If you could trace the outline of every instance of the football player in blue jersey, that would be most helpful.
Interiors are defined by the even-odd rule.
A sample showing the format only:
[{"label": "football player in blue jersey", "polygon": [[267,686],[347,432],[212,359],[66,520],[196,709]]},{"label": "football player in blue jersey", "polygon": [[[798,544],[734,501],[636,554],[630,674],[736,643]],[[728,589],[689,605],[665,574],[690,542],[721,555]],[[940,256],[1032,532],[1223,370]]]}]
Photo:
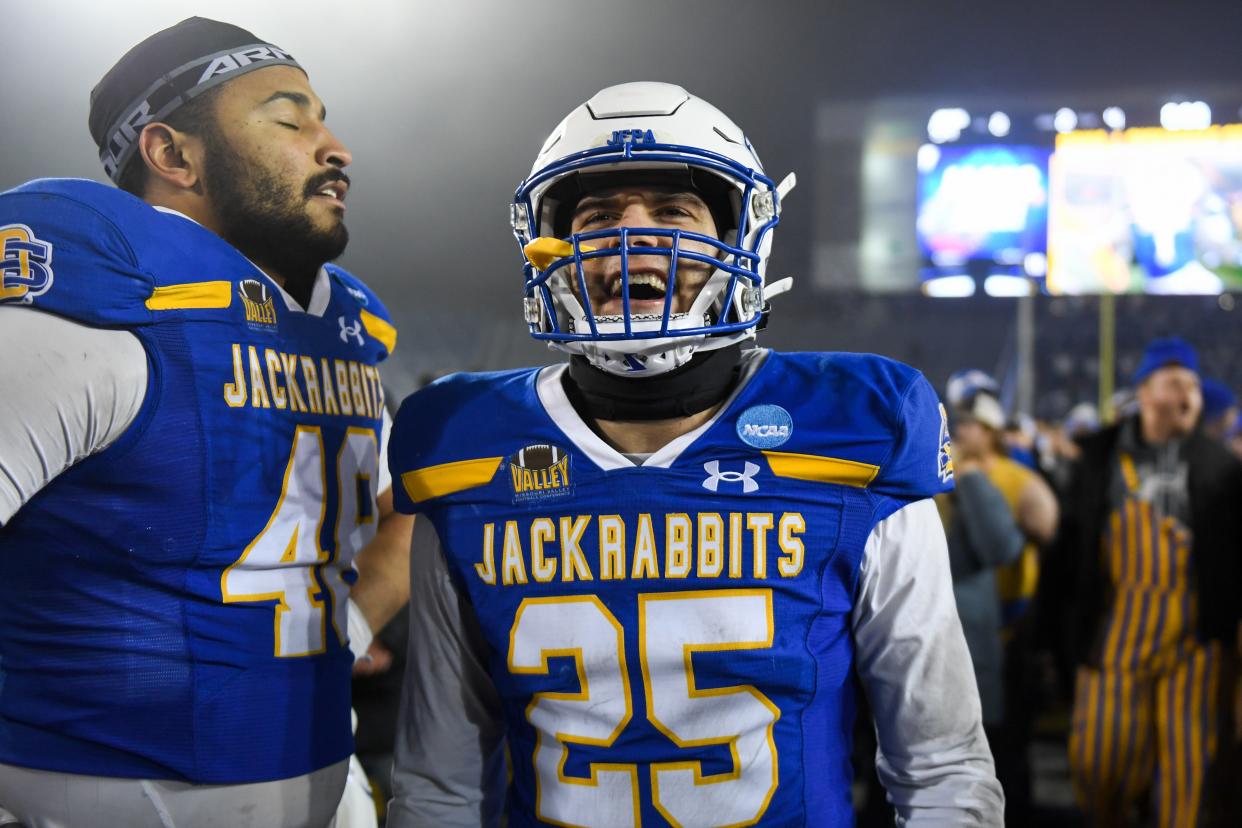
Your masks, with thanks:
[{"label": "football player in blue jersey", "polygon": [[410,518],[394,514],[382,453],[389,425],[377,366],[395,347],[396,331],[379,299],[357,278],[329,263],[344,251],[348,151],[325,124],[323,105],[294,57],[243,29],[193,17],[134,46],[91,93],[90,128],[114,187],[83,180],[42,179],[0,195],[0,531],[0,803],[30,828],[61,826],[351,826],[376,824],[373,803],[336,814],[351,769],[350,668],[370,637],[404,602]]},{"label": "football player in blue jersey", "polygon": [[494,825],[631,826],[848,825],[852,822],[850,748],[857,674],[874,712],[880,750],[878,768],[902,825],[1001,825],[1003,800],[980,719],[979,698],[953,600],[945,542],[932,496],[952,486],[945,412],[924,377],[906,366],[874,356],[741,349],[768,317],[768,300],[789,286],[764,279],[774,229],[793,180],[768,179],[745,134],[718,109],[673,84],[633,83],[606,88],[569,114],[549,137],[512,204],[512,226],[526,259],[525,319],[533,336],[571,355],[568,363],[540,369],[446,377],[406,399],[395,421],[390,456],[397,510],[421,515],[414,528],[411,637],[389,823],[397,828]]}]

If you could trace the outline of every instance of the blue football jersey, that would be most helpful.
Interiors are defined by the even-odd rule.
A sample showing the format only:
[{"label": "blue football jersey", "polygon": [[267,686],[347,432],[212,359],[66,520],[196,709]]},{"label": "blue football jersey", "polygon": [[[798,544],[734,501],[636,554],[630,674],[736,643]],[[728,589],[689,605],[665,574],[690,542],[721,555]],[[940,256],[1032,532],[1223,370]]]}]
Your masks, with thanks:
[{"label": "blue football jersey", "polygon": [[337,762],[350,754],[350,667],[345,612],[354,554],[373,534],[383,393],[376,366],[395,345],[395,330],[377,297],[347,272],[329,265],[330,296],[321,314],[292,311],[269,278],[226,242],[183,216],[160,211],[117,189],[86,181],[42,180],[0,194],[0,300],[99,326],[130,330],[142,341],[149,363],[149,385],[138,417],[115,444],[66,470],[22,507],[0,531],[0,762],[79,774],[188,780],[197,783],[240,783],[294,777]]},{"label": "blue football jersey", "polygon": [[710,423],[675,440],[636,467],[592,432],[572,408],[561,385],[562,368],[446,377],[408,398],[397,416],[389,451],[397,509],[433,520],[451,578],[477,617],[504,713],[510,770],[509,825],[845,825],[852,819],[850,745],[855,714],[851,617],[866,540],[876,524],[905,504],[952,487],[944,412],[925,378],[897,362],[866,355],[756,353],[748,360],[745,380]]}]

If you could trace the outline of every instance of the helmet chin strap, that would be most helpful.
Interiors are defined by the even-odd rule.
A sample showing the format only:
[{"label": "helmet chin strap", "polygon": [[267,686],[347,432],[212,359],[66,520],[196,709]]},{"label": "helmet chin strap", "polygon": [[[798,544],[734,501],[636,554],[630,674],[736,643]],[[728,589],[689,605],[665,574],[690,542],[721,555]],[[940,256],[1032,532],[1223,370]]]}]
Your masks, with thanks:
[{"label": "helmet chin strap", "polygon": [[629,378],[612,374],[591,365],[584,356],[571,356],[568,370],[562,376],[563,387],[576,410],[589,419],[629,421],[654,421],[689,416],[705,410],[724,400],[736,383],[739,374],[741,343],[714,350],[696,352],[688,363],[664,374],[645,378]]}]

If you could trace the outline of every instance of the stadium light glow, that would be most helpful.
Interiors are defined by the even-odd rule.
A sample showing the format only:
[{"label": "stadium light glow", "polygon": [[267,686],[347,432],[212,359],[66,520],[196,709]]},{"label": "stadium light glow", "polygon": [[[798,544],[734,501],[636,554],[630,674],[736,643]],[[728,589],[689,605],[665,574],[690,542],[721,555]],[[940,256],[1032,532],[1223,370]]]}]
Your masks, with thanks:
[{"label": "stadium light glow", "polygon": [[924,294],[933,298],[965,298],[973,295],[976,290],[976,282],[971,276],[964,274],[957,274],[938,277],[925,281],[922,286]]},{"label": "stadium light glow", "polygon": [[1057,110],[1053,118],[1053,126],[1056,131],[1063,134],[1071,132],[1077,127],[1078,121],[1077,114],[1071,109],[1066,106]]},{"label": "stadium light glow", "polygon": [[994,274],[988,276],[984,281],[984,290],[987,295],[995,297],[1018,297],[1031,295],[1033,284],[1027,277],[1004,274]]},{"label": "stadium light glow", "polygon": [[956,140],[961,137],[961,132],[970,126],[971,120],[969,113],[965,109],[957,108],[943,108],[934,111],[928,121],[927,130],[930,140],[937,144]]},{"label": "stadium light glow", "polygon": [[1168,130],[1173,130],[1180,129],[1179,106],[1176,102],[1168,102],[1161,106],[1160,115],[1161,126]]},{"label": "stadium light glow", "polygon": [[932,172],[936,167],[940,159],[941,153],[939,147],[933,144],[924,144],[919,147],[916,157],[917,169],[924,174]]},{"label": "stadium light glow", "polygon": [[1114,106],[1110,106],[1103,111],[1102,118],[1106,126],[1113,130],[1121,130],[1125,128],[1126,122],[1126,117],[1124,112],[1120,107]]},{"label": "stadium light glow", "polygon": [[1184,101],[1182,102],[1167,102],[1161,107],[1160,114],[1161,127],[1171,131],[1205,129],[1212,124],[1212,113],[1209,105],[1203,101]]},{"label": "stadium light glow", "polygon": [[1009,116],[1003,112],[998,111],[992,113],[988,120],[987,125],[988,130],[994,137],[1005,137],[1010,133],[1011,123]]},{"label": "stadium light glow", "polygon": [[1190,109],[1192,123],[1191,129],[1205,129],[1211,126],[1212,122],[1212,115],[1210,107],[1206,102],[1200,101],[1192,102]]},{"label": "stadium light glow", "polygon": [[1023,264],[1024,272],[1031,277],[1044,277],[1047,273],[1047,258],[1045,254],[1038,252],[1031,252],[1024,257]]}]

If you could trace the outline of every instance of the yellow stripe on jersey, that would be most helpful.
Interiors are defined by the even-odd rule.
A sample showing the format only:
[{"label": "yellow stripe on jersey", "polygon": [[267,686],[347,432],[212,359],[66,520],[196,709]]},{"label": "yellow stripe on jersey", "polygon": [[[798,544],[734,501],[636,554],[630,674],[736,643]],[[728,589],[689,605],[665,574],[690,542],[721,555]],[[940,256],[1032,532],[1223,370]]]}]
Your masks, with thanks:
[{"label": "yellow stripe on jersey", "polygon": [[771,451],[763,451],[773,474],[782,477],[815,482],[840,484],[861,488],[867,487],[876,477],[880,470],[879,466],[850,460],[821,456]]},{"label": "yellow stripe on jersey", "polygon": [[504,458],[500,457],[489,457],[452,462],[413,470],[402,474],[401,479],[410,498],[417,503],[484,485],[491,481]]},{"label": "yellow stripe on jersey", "polygon": [[364,310],[360,310],[360,318],[368,334],[382,343],[390,355],[394,352],[397,340],[397,330],[393,325],[381,318]]},{"label": "yellow stripe on jersey", "polygon": [[154,311],[188,309],[221,309],[230,307],[233,294],[233,283],[229,281],[212,281],[206,282],[186,283],[156,287],[145,303],[147,308]]},{"label": "yellow stripe on jersey", "polygon": [[1122,452],[1119,459],[1122,473],[1127,489],[1131,493],[1136,493],[1139,489],[1139,482],[1136,467],[1132,457],[1127,453]]}]

